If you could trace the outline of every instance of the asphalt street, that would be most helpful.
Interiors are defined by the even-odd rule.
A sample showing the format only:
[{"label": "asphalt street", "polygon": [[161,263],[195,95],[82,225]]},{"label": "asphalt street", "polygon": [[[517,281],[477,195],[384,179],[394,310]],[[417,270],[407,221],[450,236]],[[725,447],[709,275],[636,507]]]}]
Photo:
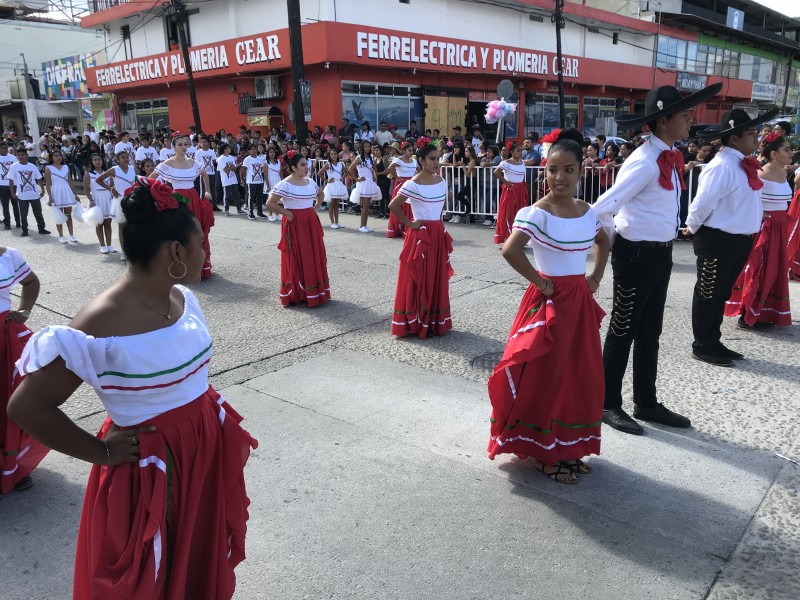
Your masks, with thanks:
[{"label": "asphalt street", "polygon": [[[557,485],[515,457],[486,458],[490,408],[485,385],[493,353],[500,353],[525,286],[492,245],[492,230],[478,225],[449,226],[454,242],[451,299],[454,329],[442,339],[393,339],[389,326],[401,241],[385,238],[386,220],[372,221],[374,234],[358,233],[356,217],[345,215],[340,230],[325,229],[333,301],[320,309],[282,308],[277,297],[279,279],[278,224],[219,216],[211,238],[214,277],[194,287],[211,328],[215,346],[211,382],[244,416],[244,425],[260,442],[245,471],[251,503],[246,560],[238,569],[237,599],[451,599],[506,598],[567,599],[800,599],[800,464],[800,436],[800,326],[762,334],[739,330],[729,318],[723,326],[723,341],[748,357],[731,369],[716,368],[691,359],[690,305],[696,270],[690,243],[677,243],[665,319],[658,386],[660,401],[693,419],[693,429],[679,431],[645,424],[646,436],[634,437],[604,427],[602,455],[589,460],[595,472],[576,486]],[[0,547],[3,599],[69,599],[76,532],[89,465],[52,452],[34,474],[34,487],[0,500]],[[18,230],[0,231],[0,244],[20,249],[42,281],[41,295],[29,323],[35,330],[49,324],[67,324],[84,304],[125,272],[117,255],[102,256],[92,230],[78,224],[79,245],[61,246],[55,235],[20,238]],[[105,412],[93,392],[84,385],[63,408],[91,433],[98,429]],[[611,311],[610,268],[598,294],[602,308]],[[800,284],[791,284],[791,302],[800,316]],[[625,405],[631,409],[629,379]]]}]

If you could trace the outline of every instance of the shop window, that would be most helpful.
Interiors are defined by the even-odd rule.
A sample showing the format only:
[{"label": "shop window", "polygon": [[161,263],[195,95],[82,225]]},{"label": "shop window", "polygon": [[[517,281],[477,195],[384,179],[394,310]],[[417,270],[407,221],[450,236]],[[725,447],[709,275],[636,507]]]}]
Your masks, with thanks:
[{"label": "shop window", "polygon": [[342,83],[342,115],[353,123],[359,125],[367,120],[373,130],[377,130],[378,124],[383,121],[390,125],[394,125],[401,131],[407,130],[411,120],[416,120],[421,129],[424,112],[424,105],[421,95],[421,89],[404,86],[377,85],[353,83]]},{"label": "shop window", "polygon": [[626,100],[609,98],[588,98],[584,98],[583,131],[587,137],[593,137],[598,134],[603,133],[609,134],[617,129],[612,120],[616,116],[630,113],[630,101]]},{"label": "shop window", "polygon": [[124,103],[120,103],[119,110],[123,129],[132,133],[144,131],[152,133],[156,130],[169,127],[168,103],[166,99],[155,99]]},{"label": "shop window", "polygon": [[[558,99],[556,95],[537,95],[532,97],[528,95],[524,111],[525,117],[525,125],[524,132],[526,136],[534,132],[543,135],[560,126]],[[578,127],[578,96],[565,96],[565,121],[566,127]]]},{"label": "shop window", "polygon": [[[167,47],[170,51],[179,49],[178,19],[177,15],[169,15],[165,17],[165,31]],[[191,47],[190,27],[187,18],[187,21],[185,29],[187,46]]]}]

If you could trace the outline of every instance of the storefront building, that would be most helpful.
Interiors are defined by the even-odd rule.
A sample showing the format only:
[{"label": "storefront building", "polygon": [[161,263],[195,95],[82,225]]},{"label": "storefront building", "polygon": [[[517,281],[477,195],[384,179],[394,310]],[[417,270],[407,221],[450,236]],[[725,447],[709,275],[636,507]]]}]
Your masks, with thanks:
[{"label": "storefront building", "polygon": [[[668,83],[688,87],[725,80],[727,96],[697,108],[697,122],[716,121],[722,105],[751,99],[754,81],[732,79],[729,72],[691,73],[688,68],[669,70],[654,58],[669,55],[658,40],[667,39],[696,44],[696,34],[586,7],[567,5],[575,21],[564,30],[564,60],[560,65],[554,51],[554,32],[543,1],[520,2],[528,12],[452,0],[415,0],[412,13],[405,3],[378,4],[366,8],[355,3],[302,2],[303,17],[318,16],[302,26],[305,75],[310,101],[306,116],[310,126],[340,125],[343,117],[357,123],[368,121],[374,130],[381,120],[405,130],[414,119],[421,128],[437,129],[448,136],[457,125],[467,129],[476,124],[493,136],[483,119],[486,102],[496,99],[496,88],[503,79],[511,80],[516,93],[506,100],[519,103],[516,116],[504,125],[506,138],[518,138],[534,131],[544,133],[558,126],[557,75],[563,70],[567,126],[576,126],[587,134],[615,133],[613,117],[634,110],[652,86]],[[203,130],[235,129],[240,125],[262,129],[285,122],[291,132],[291,88],[289,39],[285,16],[285,3],[270,1],[270,21],[280,26],[267,32],[252,31],[237,37],[219,39],[227,29],[239,33],[266,19],[251,12],[253,5],[234,0],[228,3],[210,2],[189,18],[190,54]],[[110,64],[87,69],[88,88],[95,93],[114,93],[121,126],[130,130],[168,128],[183,130],[193,121],[181,51],[172,48],[169,17],[152,23],[144,46],[130,29],[123,41],[127,58],[109,51]],[[90,26],[113,17],[113,28],[126,22],[125,15],[157,8],[139,2],[94,13]],[[162,52],[149,53],[155,46],[160,34]]]}]

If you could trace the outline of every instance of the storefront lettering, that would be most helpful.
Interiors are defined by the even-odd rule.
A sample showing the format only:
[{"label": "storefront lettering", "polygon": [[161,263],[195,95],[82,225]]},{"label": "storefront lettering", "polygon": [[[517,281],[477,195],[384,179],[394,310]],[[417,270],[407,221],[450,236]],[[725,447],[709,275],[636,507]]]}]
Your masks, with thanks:
[{"label": "storefront lettering", "polygon": [[[230,70],[229,52],[233,52],[238,66],[267,62],[282,59],[276,34],[244,39],[234,43],[230,41],[198,48],[190,49],[190,60],[193,72],[198,73]],[[135,83],[174,77],[185,74],[186,70],[182,55],[178,52],[171,53],[96,69],[95,74],[98,87],[104,87]]]},{"label": "storefront lettering", "polygon": [[[547,53],[508,50],[500,48],[474,44],[449,42],[429,39],[359,31],[357,35],[357,56],[369,59],[472,69],[491,70],[501,72],[540,75],[558,74],[558,59],[553,56],[551,64]],[[563,64],[564,77],[577,78],[579,60],[575,58],[565,58]]]},{"label": "storefront lettering", "polygon": [[241,41],[236,44],[236,58],[239,65],[273,61],[282,58],[278,46],[278,37],[275,35],[266,36],[267,47],[266,51],[262,38],[258,38]]}]

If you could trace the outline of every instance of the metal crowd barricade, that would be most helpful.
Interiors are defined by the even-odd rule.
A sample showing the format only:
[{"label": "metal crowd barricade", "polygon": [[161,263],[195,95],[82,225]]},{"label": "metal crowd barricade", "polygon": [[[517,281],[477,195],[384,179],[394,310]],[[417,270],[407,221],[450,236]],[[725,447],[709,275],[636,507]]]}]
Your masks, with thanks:
[{"label": "metal crowd barricade", "polygon": [[[440,173],[447,183],[448,195],[444,210],[444,214],[465,215],[465,204],[459,200],[459,196],[470,202],[470,212],[476,220],[495,219],[497,212],[497,206],[501,192],[500,182],[493,174],[496,167],[475,167],[468,178],[465,174],[465,168],[453,166],[442,166]],[[592,205],[601,194],[614,185],[618,172],[617,168],[607,169],[603,166],[586,167],[577,189],[577,197]],[[531,205],[546,194],[545,167],[528,167],[526,177]],[[689,202],[695,196],[697,183],[694,170],[690,170],[685,176]]]}]

